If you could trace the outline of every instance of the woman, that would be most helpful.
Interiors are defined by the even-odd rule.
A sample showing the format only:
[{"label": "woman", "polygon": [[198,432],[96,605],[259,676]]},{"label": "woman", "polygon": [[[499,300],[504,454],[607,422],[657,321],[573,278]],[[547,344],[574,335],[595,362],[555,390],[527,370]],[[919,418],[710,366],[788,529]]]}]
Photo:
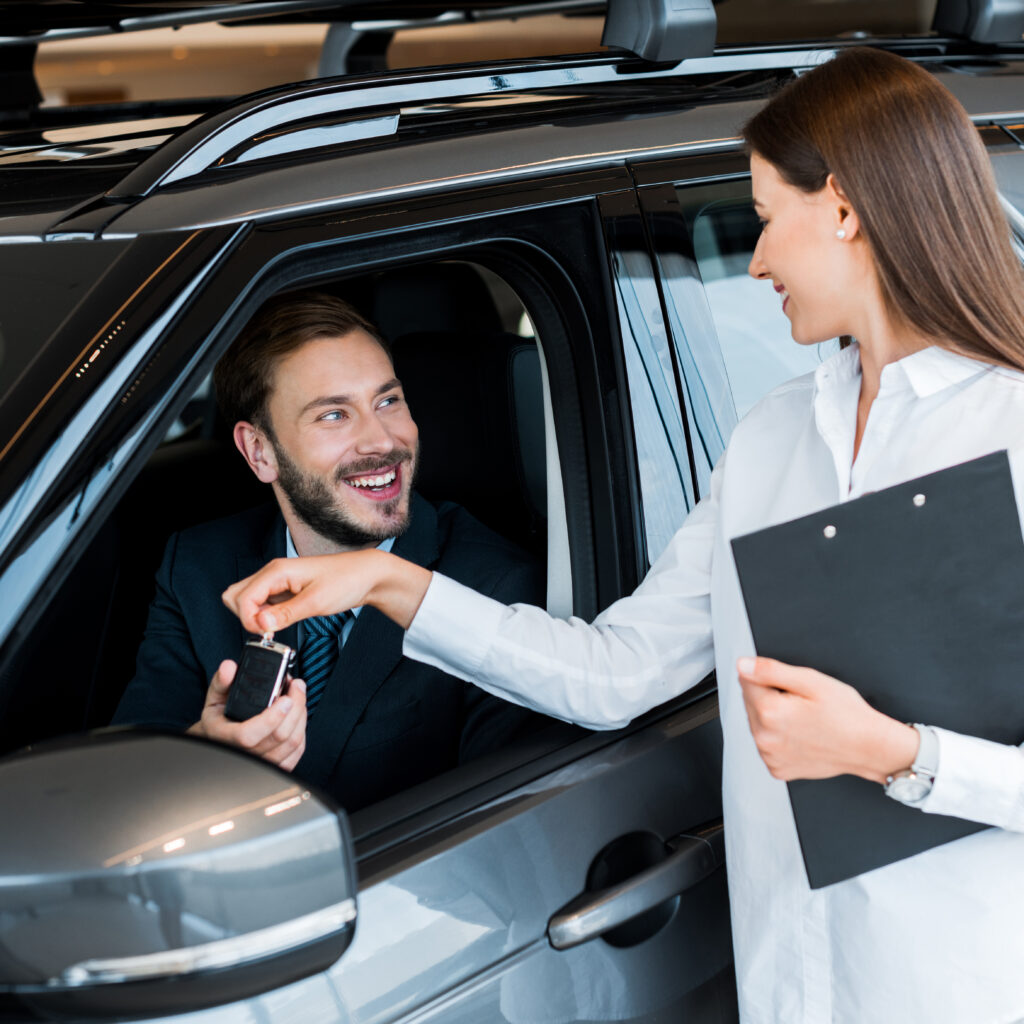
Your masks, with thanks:
[{"label": "woman", "polygon": [[[749,273],[774,285],[799,344],[848,335],[858,340],[811,374],[776,389],[737,426],[710,488],[635,594],[606,610],[592,625],[554,620],[535,607],[506,607],[378,551],[272,564],[224,595],[249,630],[278,629],[295,619],[369,602],[408,629],[404,653],[463,676],[509,699],[593,728],[616,727],[694,684],[716,665],[725,745],[723,779],[730,892],[741,1012],[744,1022],[992,1022],[1024,1019],[1024,755],[1020,750],[941,730],[911,728],[870,708],[853,689],[818,672],[751,657],[753,646],[729,546],[730,538],[997,450],[1009,448],[1015,474],[1024,468],[1024,288],[983,148],[964,110],[928,73],[891,54],[853,48],[790,84],[746,126],[755,202],[763,227]],[[852,773],[880,783],[937,750],[938,766],[932,790],[917,804],[921,812],[949,814],[998,826],[824,889],[809,890],[783,780]],[[265,602],[287,590],[295,596],[272,607]]]}]

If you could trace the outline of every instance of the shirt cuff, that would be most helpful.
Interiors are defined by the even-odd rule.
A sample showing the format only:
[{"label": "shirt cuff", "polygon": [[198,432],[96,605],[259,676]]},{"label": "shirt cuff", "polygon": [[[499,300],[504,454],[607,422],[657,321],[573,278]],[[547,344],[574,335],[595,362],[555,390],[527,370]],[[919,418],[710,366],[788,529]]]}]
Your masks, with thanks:
[{"label": "shirt cuff", "polygon": [[918,805],[924,812],[946,815],[996,826],[1014,831],[1024,831],[1024,752],[1019,748],[961,734],[934,727],[939,743],[939,761],[934,785],[928,796]]},{"label": "shirt cuff", "polygon": [[481,667],[490,649],[500,622],[508,607],[437,572],[433,572],[431,581],[422,602],[405,634],[403,645],[404,655],[470,681],[480,675]]}]

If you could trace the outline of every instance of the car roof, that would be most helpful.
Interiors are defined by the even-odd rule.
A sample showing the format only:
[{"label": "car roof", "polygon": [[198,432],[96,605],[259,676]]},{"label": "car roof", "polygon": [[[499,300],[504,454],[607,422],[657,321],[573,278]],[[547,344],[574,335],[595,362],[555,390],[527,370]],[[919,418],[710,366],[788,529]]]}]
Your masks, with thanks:
[{"label": "car roof", "polygon": [[[228,102],[179,104],[126,122],[113,120],[0,134],[0,237],[28,239],[136,234],[292,216],[312,208],[335,209],[380,200],[446,191],[461,185],[525,179],[561,170],[603,167],[675,153],[738,148],[739,127],[785,79],[832,56],[840,44],[721,49],[712,57],[691,58],[669,67],[649,66],[627,56],[600,55],[413,70],[319,80],[266,91]],[[890,46],[932,69],[979,122],[1024,117],[1022,46],[1008,47],[988,56],[966,43],[891,42]]]}]

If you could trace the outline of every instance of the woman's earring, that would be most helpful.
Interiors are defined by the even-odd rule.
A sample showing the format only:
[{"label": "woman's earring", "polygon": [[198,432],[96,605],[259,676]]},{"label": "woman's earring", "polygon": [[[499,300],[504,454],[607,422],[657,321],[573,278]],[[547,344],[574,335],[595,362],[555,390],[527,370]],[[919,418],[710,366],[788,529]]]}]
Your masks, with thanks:
[{"label": "woman's earring", "polygon": [[845,229],[841,228],[836,231],[836,238],[840,240],[845,239],[846,235]]}]

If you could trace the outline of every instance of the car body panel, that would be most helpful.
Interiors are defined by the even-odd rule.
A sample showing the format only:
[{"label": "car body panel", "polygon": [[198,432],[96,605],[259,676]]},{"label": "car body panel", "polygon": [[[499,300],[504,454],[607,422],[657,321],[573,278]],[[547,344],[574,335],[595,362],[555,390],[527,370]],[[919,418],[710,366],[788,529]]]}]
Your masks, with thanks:
[{"label": "car body panel", "polygon": [[[584,888],[592,853],[628,831],[654,831],[666,837],[721,815],[716,786],[721,740],[715,698],[707,697],[648,728],[606,746],[385,853],[360,862],[359,921],[350,951],[327,973],[230,1007],[197,1012],[184,1018],[194,1024],[278,1016],[300,1006],[303,1018],[330,1024],[383,1024],[387,1021],[574,1020],[659,1019],[688,1010],[699,1010],[707,1020],[729,1019],[731,942],[727,917],[721,913],[725,880],[722,870],[679,900],[668,926],[639,947],[615,948],[600,938],[564,953],[553,950],[545,936],[550,917]],[[570,832],[559,826],[569,817],[575,824]]]}]

